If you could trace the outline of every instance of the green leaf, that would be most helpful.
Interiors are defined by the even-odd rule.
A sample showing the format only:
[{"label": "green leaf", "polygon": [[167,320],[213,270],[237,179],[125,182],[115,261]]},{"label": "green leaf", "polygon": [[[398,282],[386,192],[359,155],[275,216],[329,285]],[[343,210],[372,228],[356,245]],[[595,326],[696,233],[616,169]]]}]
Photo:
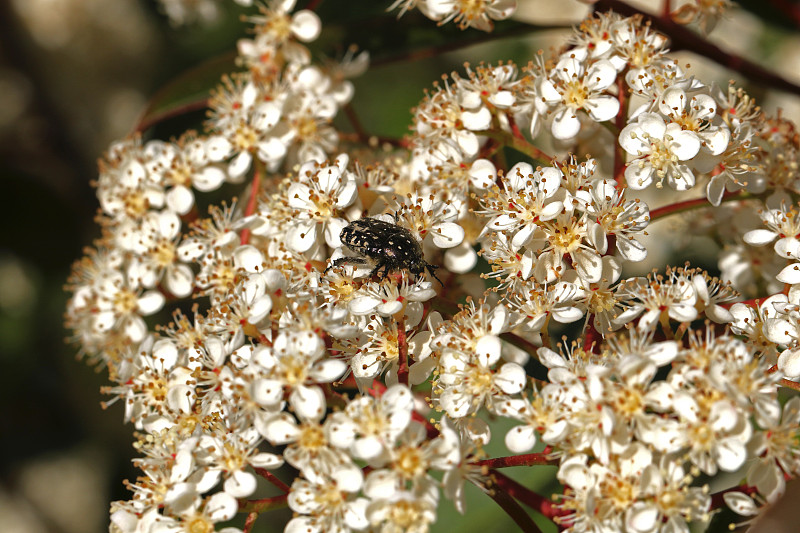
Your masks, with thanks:
[{"label": "green leaf", "polygon": [[207,107],[207,103],[211,89],[218,85],[223,74],[228,73],[235,70],[235,52],[229,52],[212,58],[197,66],[183,72],[156,91],[138,122],[137,130],[142,131],[165,119]]}]

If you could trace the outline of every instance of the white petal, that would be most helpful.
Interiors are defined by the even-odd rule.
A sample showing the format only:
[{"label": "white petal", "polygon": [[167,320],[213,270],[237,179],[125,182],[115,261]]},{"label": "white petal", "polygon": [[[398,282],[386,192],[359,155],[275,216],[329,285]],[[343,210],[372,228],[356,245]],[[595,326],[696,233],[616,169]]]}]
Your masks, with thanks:
[{"label": "white petal", "polygon": [[759,513],[759,509],[751,497],[743,493],[734,491],[723,493],[723,498],[727,506],[737,514],[744,516],[754,516]]},{"label": "white petal", "polygon": [[265,261],[263,253],[257,248],[251,245],[246,245],[240,246],[234,251],[233,259],[236,267],[242,268],[248,272],[253,273],[259,272],[263,269]]},{"label": "white petal", "polygon": [[650,186],[653,180],[654,170],[652,166],[646,163],[640,167],[637,161],[631,161],[627,167],[624,174],[628,185],[632,190],[641,190]]},{"label": "white petal", "polygon": [[347,226],[347,222],[340,218],[333,218],[328,221],[325,228],[324,235],[327,245],[333,249],[342,247],[340,236],[342,229]]},{"label": "white petal", "polygon": [[160,310],[163,306],[165,302],[165,298],[164,295],[157,291],[147,291],[140,296],[137,300],[137,308],[140,313],[145,316],[152,314]]},{"label": "white petal", "polygon": [[299,435],[299,430],[293,417],[287,413],[282,413],[273,417],[266,422],[263,428],[262,434],[270,443],[277,446],[286,444],[295,440]]},{"label": "white petal", "polygon": [[301,42],[309,42],[313,41],[319,36],[321,29],[321,22],[319,18],[313,11],[307,10],[301,10],[292,15],[291,26],[291,31]]},{"label": "white petal", "polygon": [[536,434],[532,427],[527,425],[522,426],[517,426],[511,429],[505,436],[505,443],[507,448],[514,453],[524,453],[532,449],[536,443]]},{"label": "white petal", "polygon": [[763,246],[772,242],[778,235],[773,231],[765,229],[756,229],[746,232],[742,238],[749,246]]},{"label": "white petal", "polygon": [[745,445],[737,438],[727,438],[716,447],[717,455],[717,462],[720,469],[729,472],[733,472],[742,466],[747,458],[747,451]]},{"label": "white petal", "polygon": [[268,295],[264,295],[257,298],[253,301],[248,310],[247,319],[251,324],[259,324],[268,316],[272,309],[273,305],[272,298]]},{"label": "white petal", "polygon": [[594,97],[587,101],[585,105],[592,119],[598,122],[603,122],[611,119],[615,117],[619,111],[619,100],[615,97],[608,95],[604,95]]},{"label": "white petal", "polygon": [[283,398],[283,387],[281,381],[270,379],[262,379],[254,380],[253,387],[253,400],[260,405],[265,406],[270,406],[279,404]]},{"label": "white petal", "polygon": [[470,271],[477,265],[478,257],[472,246],[465,241],[456,247],[448,249],[444,255],[444,266],[450,271],[457,274],[465,273]]},{"label": "white petal", "polygon": [[663,139],[667,129],[667,126],[663,118],[659,115],[655,113],[643,113],[638,118],[637,122],[640,129],[654,139]]},{"label": "white petal", "polygon": [[580,130],[580,121],[577,117],[574,110],[566,107],[555,114],[551,127],[553,137],[560,140],[572,139],[577,135]]},{"label": "white petal", "polygon": [[364,316],[373,313],[377,306],[383,302],[381,300],[371,296],[362,296],[355,298],[348,303],[348,310],[353,314],[357,316]]},{"label": "white petal", "polygon": [[800,376],[800,349],[792,349],[790,350],[786,350],[782,352],[778,359],[778,369],[788,378],[794,380]]},{"label": "white petal", "polygon": [[552,318],[558,322],[563,324],[575,322],[583,317],[584,315],[583,311],[575,307],[560,307],[552,310]]},{"label": "white petal", "polygon": [[177,347],[171,340],[163,339],[156,342],[153,346],[152,351],[153,357],[161,361],[161,366],[165,369],[172,369],[176,364],[179,354]]},{"label": "white petal", "polygon": [[194,204],[194,195],[191,190],[184,186],[176,186],[169,190],[166,195],[167,206],[172,210],[181,215],[184,215],[189,212]]},{"label": "white petal", "polygon": [[173,295],[179,298],[183,298],[189,296],[192,292],[194,285],[193,283],[194,279],[192,269],[187,265],[178,265],[168,270],[165,280],[165,286]]},{"label": "white petal", "polygon": [[218,189],[222,184],[225,181],[226,175],[222,168],[216,167],[208,167],[196,173],[192,181],[194,188],[201,192],[209,192]]},{"label": "white petal", "polygon": [[365,483],[363,491],[365,495],[373,499],[382,499],[392,497],[397,491],[397,479],[389,470],[375,470],[368,475]]},{"label": "white petal", "polygon": [[473,186],[479,189],[487,189],[493,185],[497,176],[497,172],[493,163],[487,159],[479,159],[473,162],[469,172],[470,182]]},{"label": "white petal", "polygon": [[228,172],[232,179],[235,179],[244,175],[249,169],[252,162],[252,158],[249,152],[243,151],[236,155],[230,162],[228,168]]},{"label": "white petal", "polygon": [[347,492],[356,492],[360,490],[364,480],[362,470],[355,465],[351,464],[348,464],[337,467],[331,476],[336,483],[337,488]]},{"label": "white petal", "polygon": [[236,515],[238,508],[238,504],[235,498],[226,492],[218,492],[211,496],[206,503],[205,511],[209,517],[215,522],[223,522],[231,519]]},{"label": "white petal", "polygon": [[602,274],[602,268],[603,264],[600,255],[586,250],[579,249],[572,253],[575,264],[575,268],[582,279],[593,284],[601,280]]},{"label": "white petal", "polygon": [[257,486],[257,482],[255,476],[247,472],[239,471],[235,471],[224,483],[224,492],[236,498],[245,498],[253,494]]},{"label": "white petal", "polygon": [[644,155],[651,151],[650,145],[645,138],[641,135],[641,131],[637,123],[626,125],[619,135],[619,144],[629,154],[636,156]]},{"label": "white petal", "polygon": [[705,149],[713,155],[720,155],[726,150],[730,142],[730,130],[726,127],[720,127],[712,132],[704,132],[703,139]]},{"label": "white petal", "polygon": [[321,388],[316,386],[308,387],[300,385],[290,395],[289,401],[295,412],[302,420],[311,421],[318,421],[325,415],[326,405],[324,394]]},{"label": "white petal", "polygon": [[317,222],[313,221],[305,221],[290,229],[287,236],[288,240],[287,244],[296,251],[302,253],[307,251],[313,247],[316,242],[317,234]]},{"label": "white petal", "polygon": [[[679,160],[686,161],[694,157],[699,151],[701,145],[699,139],[695,133],[682,130],[678,130],[679,126],[670,123],[666,135],[671,137],[669,144],[669,150],[678,157]],[[676,126],[676,128],[671,127]]]},{"label": "white petal", "polygon": [[461,117],[464,127],[473,131],[480,131],[488,129],[491,127],[492,119],[492,115],[488,108],[482,106],[478,111],[474,112],[465,111],[461,113]]},{"label": "white petal", "polygon": [[537,350],[537,355],[541,363],[547,367],[552,369],[553,368],[566,367],[566,362],[562,356],[550,348],[542,347]]},{"label": "white petal", "polygon": [[527,376],[524,369],[519,365],[515,363],[505,363],[496,375],[496,382],[500,389],[507,394],[515,394],[519,392],[524,388]]},{"label": "white petal", "polygon": [[501,355],[502,343],[499,337],[492,335],[483,335],[477,342],[475,346],[475,354],[482,366],[489,367],[499,360]]},{"label": "white petal", "polygon": [[625,523],[629,531],[648,533],[655,531],[656,522],[660,516],[656,506],[642,502],[635,502],[627,514]]},{"label": "white petal", "polygon": [[277,468],[283,465],[284,462],[280,456],[267,452],[263,452],[249,458],[249,462],[252,466],[260,468],[273,469]]},{"label": "white petal", "polygon": [[444,222],[433,227],[431,232],[434,245],[440,248],[452,248],[459,245],[463,241],[465,234],[465,230],[458,224],[450,222]]},{"label": "white petal", "polygon": [[316,381],[322,383],[330,383],[342,376],[347,369],[347,364],[343,361],[336,359],[328,359],[316,363],[309,374]]},{"label": "white petal", "polygon": [[635,239],[627,236],[617,235],[616,245],[618,250],[623,258],[632,262],[640,262],[647,258],[647,250],[645,246]]}]

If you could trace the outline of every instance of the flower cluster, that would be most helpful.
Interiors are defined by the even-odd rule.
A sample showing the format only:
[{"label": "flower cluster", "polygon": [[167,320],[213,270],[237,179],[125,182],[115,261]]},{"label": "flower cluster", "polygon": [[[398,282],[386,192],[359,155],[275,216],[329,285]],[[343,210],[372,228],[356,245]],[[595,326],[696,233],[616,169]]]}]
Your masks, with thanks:
[{"label": "flower cluster", "polygon": [[[753,515],[782,496],[786,480],[800,475],[798,398],[781,401],[779,386],[800,389],[800,221],[797,206],[800,139],[788,119],[766,117],[743,90],[704,84],[670,58],[667,39],[637,17],[602,12],[582,22],[564,48],[520,68],[511,62],[466,67],[429,90],[414,111],[410,136],[384,151],[336,130],[332,119],[355,95],[348,78],[366,70],[369,56],[349,51],[338,65],[316,62],[306,45],[322,31],[320,18],[288,1],[260,4],[250,17],[255,35],[238,43],[240,72],[225,76],[210,98],[206,128],[169,142],[136,137],[113,144],[100,163],[97,187],[103,236],[73,270],[66,320],[83,355],[109,371],[108,403],[120,402],[137,435],[139,479],[129,483],[132,499],[113,503],[110,530],[119,533],[191,531],[249,532],[257,515],[287,505],[294,513],[286,532],[429,531],[443,497],[465,513],[464,484],[475,484],[501,503],[523,529],[531,519],[505,499],[539,502],[564,532],[687,532],[691,524],[706,522],[723,501],[741,515]],[[690,265],[636,277],[626,269],[649,259],[647,230],[666,215],[698,207],[713,211],[709,220],[696,222],[721,244],[718,278]],[[515,1],[447,1],[395,1],[401,13],[416,8],[433,20],[486,30],[513,13]],[[500,466],[554,464],[563,489],[554,504],[496,471]],[[495,418],[513,422],[503,439],[511,457],[486,458]],[[704,482],[722,472],[739,472],[742,483],[714,499]],[[221,194],[246,187],[245,200],[210,207],[204,219],[199,213],[211,191]],[[645,189],[662,205],[678,194],[703,188],[702,196],[653,209],[635,194]],[[439,272],[434,281],[405,261],[420,255]],[[683,16],[709,29],[713,22],[683,8]],[[266,485],[282,494],[257,501]],[[753,249],[774,242],[774,256]],[[364,145],[347,152],[339,141]],[[170,309],[171,322],[154,325]],[[393,226],[384,236],[369,229]]]}]

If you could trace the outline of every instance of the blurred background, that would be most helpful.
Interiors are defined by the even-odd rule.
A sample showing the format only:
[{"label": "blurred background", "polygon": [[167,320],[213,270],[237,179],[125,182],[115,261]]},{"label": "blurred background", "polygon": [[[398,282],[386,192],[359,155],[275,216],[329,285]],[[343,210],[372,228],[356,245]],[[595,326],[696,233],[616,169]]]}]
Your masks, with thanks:
[{"label": "blurred background", "polygon": [[[228,0],[222,0],[195,25],[171,25],[160,4],[149,0],[0,0],[0,182],[4,187],[0,231],[0,405],[0,531],[20,533],[93,533],[107,530],[109,501],[130,498],[121,481],[134,478],[131,427],[123,423],[121,403],[101,410],[103,375],[78,360],[76,347],[65,342],[62,316],[68,295],[62,290],[73,262],[99,233],[92,221],[98,206],[90,183],[96,177],[96,162],[112,141],[127,136],[154,96],[190,69],[221,72],[232,69],[236,40],[247,35],[240,16],[247,11]],[[588,12],[588,7],[574,0],[520,0],[519,19],[506,27],[519,28],[519,20],[539,26],[516,31],[513,39],[489,39],[481,32],[441,28],[412,12],[398,21],[384,10],[389,0],[324,0],[319,7],[324,32],[313,51],[338,58],[351,42],[369,51],[378,66],[356,81],[355,107],[370,134],[401,136],[407,131],[411,109],[422,97],[424,88],[464,63],[513,59],[522,66],[539,50],[561,43],[565,32]],[[775,4],[797,10],[797,2],[763,0],[730,12],[709,38],[725,50],[747,57],[800,84],[800,38],[797,21],[771,6]],[[771,113],[781,107],[786,118],[800,118],[799,98],[771,90],[695,55],[681,53],[681,63],[691,63],[693,73],[705,81],[737,79]],[[514,530],[510,522],[497,522],[491,500],[472,490],[468,521],[443,503],[437,531],[487,531]],[[395,61],[403,51],[431,49],[451,37],[461,41],[456,50],[428,59]],[[658,265],[670,258],[690,259],[704,244],[683,240],[650,257]],[[189,126],[199,127],[204,114],[196,113],[164,125],[147,135],[169,138]],[[203,92],[214,85],[199,75],[192,78]],[[653,9],[659,2],[644,0],[631,3],[642,9]],[[255,531],[280,530],[263,518]],[[200,0],[182,0],[171,4],[214,4]]]}]

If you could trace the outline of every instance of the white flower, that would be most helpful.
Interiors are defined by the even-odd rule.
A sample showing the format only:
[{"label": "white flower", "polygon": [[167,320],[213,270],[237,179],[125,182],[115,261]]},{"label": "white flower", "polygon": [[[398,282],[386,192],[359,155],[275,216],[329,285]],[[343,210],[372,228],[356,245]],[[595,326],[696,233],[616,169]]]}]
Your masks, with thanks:
[{"label": "white flower", "polygon": [[649,223],[649,209],[646,203],[637,200],[625,200],[625,188],[618,188],[615,180],[598,180],[592,182],[589,191],[581,190],[574,194],[580,203],[579,208],[586,211],[590,216],[587,222],[587,238],[599,253],[606,254],[608,250],[608,235],[616,235],[616,249],[625,260],[636,262],[644,260],[648,250],[635,238],[635,234],[644,232]]},{"label": "white flower", "polygon": [[619,144],[628,153],[635,157],[628,165],[625,171],[625,176],[628,186],[634,190],[645,189],[655,181],[659,187],[665,179],[670,187],[680,191],[688,190],[695,185],[695,177],[693,171],[685,162],[696,156],[700,150],[701,142],[695,134],[681,129],[680,125],[673,123],[667,124],[661,115],[654,113],[642,113],[637,118],[637,122],[629,124],[619,134]]},{"label": "white flower", "polygon": [[355,435],[350,449],[354,458],[367,461],[371,464],[385,464],[388,459],[389,448],[394,446],[395,441],[410,423],[414,404],[413,394],[406,385],[397,384],[390,387],[377,399],[367,396],[361,396],[348,403],[345,412],[348,418],[347,428],[337,426],[335,433],[343,432],[351,432]]},{"label": "white flower", "polygon": [[289,402],[300,423],[291,414],[284,412],[274,414],[264,413],[257,418],[254,425],[267,441],[276,446],[287,445],[282,454],[287,462],[302,472],[305,478],[315,482],[335,474],[337,470],[350,463],[348,456],[336,444],[335,428],[339,426],[327,419],[323,425],[322,419],[326,416],[327,407],[323,391],[320,387],[302,387],[290,394]]},{"label": "white flower", "polygon": [[743,239],[746,243],[755,246],[764,246],[779,237],[774,246],[774,250],[780,257],[797,259],[800,254],[800,241],[797,237],[800,233],[800,213],[793,207],[783,207],[779,209],[772,209],[759,213],[767,229],[751,230],[744,234]]},{"label": "white flower", "polygon": [[349,159],[346,155],[340,155],[333,165],[321,166],[313,161],[304,164],[298,172],[298,180],[290,185],[287,192],[289,206],[295,210],[297,217],[287,235],[288,245],[297,252],[306,252],[319,245],[322,238],[330,248],[339,248],[342,244],[338,236],[347,223],[343,216],[344,209],[353,204],[357,197],[357,186],[354,175],[346,170]]},{"label": "white flower", "polygon": [[316,476],[312,482],[299,477],[294,480],[288,499],[289,507],[298,515],[288,522],[284,533],[318,533],[341,532],[364,529],[368,524],[366,516],[367,499],[356,496],[363,485],[363,475],[360,469],[349,461],[332,470],[331,474]]},{"label": "white flower", "polygon": [[234,82],[225,77],[221,87],[211,100],[212,115],[211,124],[215,133],[225,138],[232,147],[233,157],[228,166],[228,175],[234,180],[243,178],[251,166],[254,154],[258,155],[271,171],[276,170],[286,153],[286,147],[273,130],[281,118],[283,111],[283,99],[274,97],[266,93],[267,89],[250,80],[238,79]]},{"label": "white flower", "polygon": [[248,429],[216,435],[205,435],[200,438],[197,444],[197,461],[205,468],[206,472],[219,472],[224,475],[225,479],[223,486],[224,492],[235,498],[245,498],[253,494],[257,487],[257,478],[251,473],[244,470],[248,467],[275,469],[282,465],[283,461],[279,456],[266,452],[260,452],[257,448],[262,439],[254,427]]},{"label": "white flower", "polygon": [[557,139],[571,139],[577,135],[582,126],[576,112],[583,110],[596,122],[603,122],[616,116],[619,110],[619,101],[616,97],[603,93],[615,83],[617,71],[611,62],[604,59],[589,61],[572,52],[562,56],[549,77],[536,86],[553,117],[551,128],[553,136]]},{"label": "white flower", "polygon": [[674,86],[665,90],[658,101],[659,111],[673,123],[679,124],[683,130],[694,134],[700,141],[705,151],[714,156],[722,154],[727,148],[731,137],[729,128],[723,123],[717,124],[712,123],[716,117],[717,111],[717,103],[710,95],[703,93],[697,93],[689,97],[681,86]]}]

